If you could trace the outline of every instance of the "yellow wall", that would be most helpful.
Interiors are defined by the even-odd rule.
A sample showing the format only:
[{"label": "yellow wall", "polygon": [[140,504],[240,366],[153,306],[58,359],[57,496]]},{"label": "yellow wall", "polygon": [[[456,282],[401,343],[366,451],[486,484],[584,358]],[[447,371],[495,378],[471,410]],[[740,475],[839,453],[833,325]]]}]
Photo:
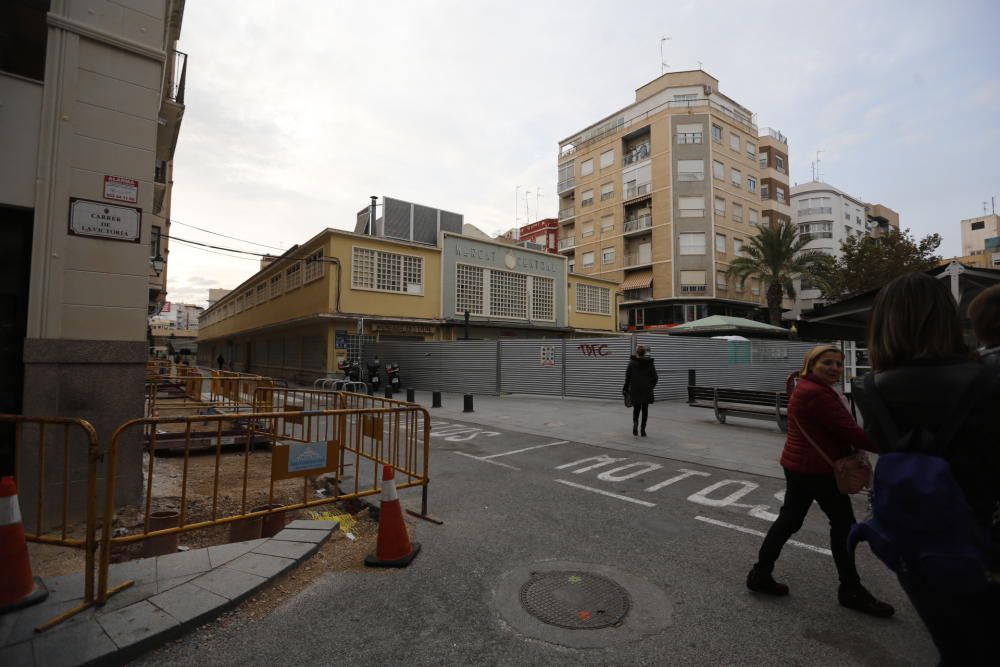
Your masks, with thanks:
[{"label": "yellow wall", "polygon": [[[597,279],[577,274],[569,274],[568,279],[569,286],[567,295],[568,315],[568,325],[574,329],[603,330],[612,332],[617,330],[616,320],[617,308],[616,293],[618,289],[618,284],[607,280]],[[576,312],[576,285],[580,283],[587,284],[610,289],[610,315],[600,315]]]},{"label": "yellow wall", "polygon": [[[435,247],[411,245],[380,238],[335,232],[331,236],[331,255],[339,257],[344,266],[343,291],[341,298],[341,312],[349,314],[375,315],[404,318],[437,319],[441,318],[441,250]],[[352,288],[353,247],[360,247],[407,255],[423,257],[423,273],[424,287],[422,296],[365,289]]]}]

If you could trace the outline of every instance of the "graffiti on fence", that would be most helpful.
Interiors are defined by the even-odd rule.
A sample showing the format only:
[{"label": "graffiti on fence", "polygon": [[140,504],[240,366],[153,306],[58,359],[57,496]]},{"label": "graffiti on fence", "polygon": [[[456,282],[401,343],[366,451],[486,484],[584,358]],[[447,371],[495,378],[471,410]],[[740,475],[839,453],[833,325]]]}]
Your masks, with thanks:
[{"label": "graffiti on fence", "polygon": [[594,357],[598,356],[602,357],[606,356],[610,356],[612,352],[608,344],[581,344],[576,347],[585,357]]}]

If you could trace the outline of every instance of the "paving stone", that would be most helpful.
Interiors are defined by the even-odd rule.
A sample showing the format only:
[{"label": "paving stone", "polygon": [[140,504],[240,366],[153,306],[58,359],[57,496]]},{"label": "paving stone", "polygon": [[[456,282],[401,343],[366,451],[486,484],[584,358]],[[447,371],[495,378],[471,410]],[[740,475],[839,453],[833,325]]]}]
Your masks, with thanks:
[{"label": "paving stone", "polygon": [[187,624],[190,620],[193,624],[213,611],[229,603],[228,599],[191,583],[187,583],[151,598],[148,601],[164,611],[179,622]]},{"label": "paving stone", "polygon": [[257,547],[253,551],[253,553],[288,558],[299,560],[309,556],[318,549],[318,545],[312,543],[298,542],[294,542],[272,539]]},{"label": "paving stone", "polygon": [[214,546],[208,548],[209,557],[212,568],[218,567],[238,557],[255,549],[268,540],[264,539],[258,539],[242,542],[238,542]]},{"label": "paving stone", "polygon": [[[104,606],[100,608],[99,615],[111,613],[157,594],[157,584],[155,581],[143,583],[137,581],[135,584],[109,597]],[[198,575],[190,575],[192,578]]]},{"label": "paving stone", "polygon": [[163,593],[171,589],[186,583],[201,575],[203,573],[198,573],[162,580],[157,582],[156,591],[157,594]]},{"label": "paving stone", "polygon": [[95,619],[91,618],[86,622],[74,624],[64,627],[59,626],[40,635],[32,642],[35,656],[35,664],[46,667],[73,667],[93,661],[103,657],[109,658],[119,650]]},{"label": "paving stone", "polygon": [[289,541],[316,543],[321,543],[328,537],[329,533],[318,530],[291,529],[286,528],[275,535],[273,539]]},{"label": "paving stone", "polygon": [[309,520],[300,520],[293,521],[286,525],[286,529],[326,530],[331,532],[339,527],[339,521]]},{"label": "paving stone", "polygon": [[178,625],[178,621],[169,614],[147,601],[141,601],[114,612],[98,616],[97,620],[107,634],[119,649],[126,649],[146,641]]},{"label": "paving stone", "polygon": [[120,563],[112,564],[109,569],[109,580],[118,583],[128,580],[134,580],[137,585],[141,583],[150,583],[155,582],[157,575],[157,557],[149,557]]},{"label": "paving stone", "polygon": [[258,586],[266,582],[266,578],[227,567],[223,567],[194,579],[191,583],[212,592],[232,600],[240,600]]},{"label": "paving stone", "polygon": [[33,650],[33,643],[28,641],[27,641],[0,649],[0,665],[15,667],[30,667],[34,665]]},{"label": "paving stone", "polygon": [[278,575],[297,563],[294,559],[263,554],[249,553],[243,555],[227,564],[224,569],[230,568],[268,578]]},{"label": "paving stone", "polygon": [[80,572],[72,574],[49,578],[42,578],[49,592],[49,594],[45,601],[46,603],[59,602],[63,602],[69,600],[82,600],[84,596],[84,585],[83,572]]},{"label": "paving stone", "polygon": [[157,579],[161,581],[181,576],[205,572],[211,569],[208,553],[208,549],[197,549],[192,551],[176,553],[158,557],[157,562]]},{"label": "paving stone", "polygon": [[[27,640],[36,635],[34,628],[38,625],[76,606],[80,602],[77,600],[66,601],[35,605],[11,613],[13,624],[7,639],[7,644],[13,644]],[[62,622],[57,628],[76,624],[93,619],[95,607],[91,607]],[[48,634],[56,630],[52,629],[44,634]]]}]

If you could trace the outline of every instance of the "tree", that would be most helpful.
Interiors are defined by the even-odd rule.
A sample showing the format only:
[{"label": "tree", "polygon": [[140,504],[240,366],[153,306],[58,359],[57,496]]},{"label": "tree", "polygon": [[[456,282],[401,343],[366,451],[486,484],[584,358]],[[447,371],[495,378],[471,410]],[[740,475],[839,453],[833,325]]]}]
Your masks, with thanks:
[{"label": "tree", "polygon": [[781,223],[774,225],[761,227],[757,235],[750,239],[750,244],[744,247],[744,254],[733,260],[727,272],[727,277],[734,277],[741,282],[748,278],[757,278],[766,291],[766,299],[771,325],[781,325],[781,305],[784,295],[794,298],[795,294],[793,279],[802,278],[821,283],[834,264],[832,258],[820,251],[803,249],[810,239],[799,235],[796,226],[790,223]]},{"label": "tree", "polygon": [[940,264],[941,258],[934,253],[942,241],[938,234],[930,234],[919,241],[915,240],[908,229],[901,231],[891,229],[877,238],[868,236],[850,237],[841,244],[841,255],[835,263],[830,274],[818,282],[825,299],[836,300],[850,295],[875,289],[905,273],[926,271]]}]

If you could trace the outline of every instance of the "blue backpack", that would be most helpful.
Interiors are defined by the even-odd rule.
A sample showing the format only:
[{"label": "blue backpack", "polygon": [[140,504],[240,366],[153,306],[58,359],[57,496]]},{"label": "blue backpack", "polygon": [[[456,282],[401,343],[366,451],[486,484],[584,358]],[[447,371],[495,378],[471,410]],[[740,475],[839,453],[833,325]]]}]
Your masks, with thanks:
[{"label": "blue backpack", "polygon": [[[886,439],[887,453],[880,456],[876,467],[872,492],[872,519],[853,525],[848,536],[848,549],[853,553],[859,541],[867,541],[873,552],[885,565],[898,574],[917,577],[939,591],[951,593],[975,593],[986,589],[989,582],[989,529],[977,521],[963,491],[956,482],[946,457],[952,441],[979,401],[987,393],[982,386],[988,375],[982,372],[969,386],[962,401],[963,409],[942,432],[936,434],[919,427],[902,436],[875,387],[874,374],[870,372],[864,379],[865,396]],[[919,450],[936,452],[932,455],[914,451]]]}]

